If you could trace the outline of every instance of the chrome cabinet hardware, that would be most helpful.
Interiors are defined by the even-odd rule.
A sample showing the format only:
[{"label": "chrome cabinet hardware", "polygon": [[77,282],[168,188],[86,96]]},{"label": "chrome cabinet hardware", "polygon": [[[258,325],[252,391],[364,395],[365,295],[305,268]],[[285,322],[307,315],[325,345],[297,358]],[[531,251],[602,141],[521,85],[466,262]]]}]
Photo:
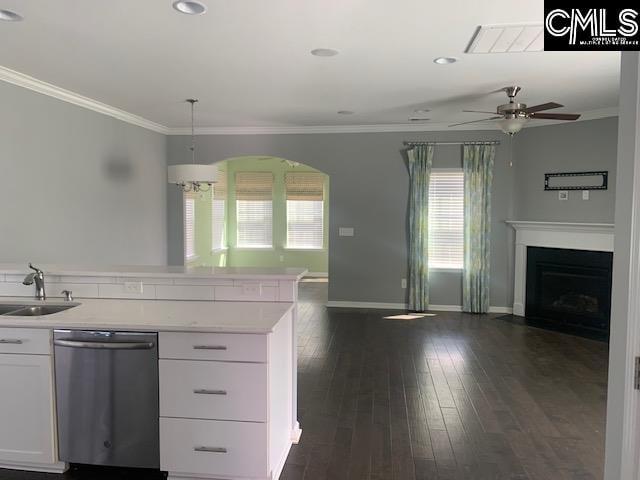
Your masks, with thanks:
[{"label": "chrome cabinet hardware", "polygon": [[217,395],[227,395],[227,391],[225,390],[220,389],[216,390],[212,389],[194,389],[193,392],[195,394]]},{"label": "chrome cabinet hardware", "polygon": [[22,344],[23,342],[23,340],[19,339],[0,339],[0,344]]},{"label": "chrome cabinet hardware", "polygon": [[193,348],[195,350],[227,350],[227,347],[224,345],[194,345]]},{"label": "chrome cabinet hardware", "polygon": [[198,452],[219,453],[227,453],[227,449],[223,447],[216,447],[200,446],[196,446],[198,447],[194,447],[194,451]]}]

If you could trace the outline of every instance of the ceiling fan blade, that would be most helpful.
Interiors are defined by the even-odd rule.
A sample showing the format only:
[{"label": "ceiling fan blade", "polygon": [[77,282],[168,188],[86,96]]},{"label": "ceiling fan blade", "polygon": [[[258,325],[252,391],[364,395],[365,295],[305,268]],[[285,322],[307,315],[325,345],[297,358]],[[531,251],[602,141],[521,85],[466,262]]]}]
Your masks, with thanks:
[{"label": "ceiling fan blade", "polygon": [[497,114],[496,113],[495,111],[486,111],[468,110],[463,110],[463,112],[476,113]]},{"label": "ceiling fan blade", "polygon": [[534,113],[530,115],[530,118],[537,119],[563,120],[571,121],[576,120],[582,115],[578,114],[566,114],[560,113],[556,114],[552,113]]},{"label": "ceiling fan blade", "polygon": [[448,125],[450,127],[474,123],[484,122],[504,118],[501,116],[496,116],[494,117],[493,117],[477,120],[470,121],[452,124]]},{"label": "ceiling fan blade", "polygon": [[564,106],[555,102],[549,102],[547,103],[533,106],[526,109],[526,113],[531,113],[563,107]]}]

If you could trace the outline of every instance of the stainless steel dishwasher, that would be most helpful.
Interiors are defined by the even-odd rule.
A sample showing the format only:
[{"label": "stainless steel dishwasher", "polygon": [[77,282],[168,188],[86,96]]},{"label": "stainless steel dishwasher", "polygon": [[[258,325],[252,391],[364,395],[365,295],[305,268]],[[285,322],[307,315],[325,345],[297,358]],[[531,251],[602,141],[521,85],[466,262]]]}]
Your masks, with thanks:
[{"label": "stainless steel dishwasher", "polygon": [[54,344],[59,451],[60,460],[72,463],[128,467],[159,468],[159,422],[157,334],[128,332],[54,330]]}]

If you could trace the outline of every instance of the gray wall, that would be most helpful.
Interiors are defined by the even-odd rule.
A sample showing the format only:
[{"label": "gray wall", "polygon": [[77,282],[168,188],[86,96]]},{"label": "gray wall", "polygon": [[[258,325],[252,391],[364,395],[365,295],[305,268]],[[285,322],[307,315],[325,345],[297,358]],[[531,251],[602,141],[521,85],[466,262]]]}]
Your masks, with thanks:
[{"label": "gray wall", "polygon": [[75,264],[166,264],[166,136],[0,81],[0,177],[2,184],[0,191],[0,261],[24,263],[28,261]]},{"label": "gray wall", "polygon": [[[408,186],[408,173],[401,151],[404,140],[440,141],[453,140],[480,140],[505,139],[501,132],[465,132],[389,133],[355,134],[201,136],[197,138],[197,162],[212,163],[231,157],[254,155],[274,156],[301,162],[329,174],[331,182],[329,248],[329,300],[400,303],[405,301],[406,290],[401,289],[401,279],[407,277],[407,248],[406,221]],[[509,145],[503,144],[497,147],[494,178],[492,227],[493,231],[491,304],[495,306],[511,306],[513,237],[503,221],[513,217],[513,170],[509,168]],[[182,229],[182,200],[176,188],[169,189],[168,230],[170,264],[181,264],[183,260]],[[432,272],[431,303],[436,304],[461,305],[461,276],[459,272]],[[188,137],[174,136],[169,139],[169,164],[189,163]],[[434,166],[461,166],[461,146],[438,146],[435,152]],[[338,237],[338,226],[355,226],[355,237]]]},{"label": "gray wall", "polygon": [[[614,223],[614,214],[616,179],[617,117],[525,129],[514,137],[514,168],[516,173],[517,195],[517,214],[518,220],[535,220]],[[582,200],[582,191],[570,191],[568,201],[558,201],[558,191],[544,191],[544,173],[571,171],[596,171],[609,170],[609,189],[603,191],[591,190],[589,200]]]}]

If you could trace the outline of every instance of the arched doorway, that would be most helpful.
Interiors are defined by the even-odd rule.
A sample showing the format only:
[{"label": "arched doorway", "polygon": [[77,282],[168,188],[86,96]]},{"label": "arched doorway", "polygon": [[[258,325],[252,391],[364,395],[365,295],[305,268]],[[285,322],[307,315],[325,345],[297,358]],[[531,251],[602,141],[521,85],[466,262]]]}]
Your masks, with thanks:
[{"label": "arched doorway", "polygon": [[329,177],[325,173],[296,161],[271,156],[246,156],[227,159],[217,163],[219,170],[218,181],[210,191],[191,194],[191,226],[185,221],[185,237],[191,239],[190,256],[185,256],[185,264],[196,266],[263,267],[293,267],[306,268],[312,277],[322,278],[327,276],[328,269],[329,191]]}]

